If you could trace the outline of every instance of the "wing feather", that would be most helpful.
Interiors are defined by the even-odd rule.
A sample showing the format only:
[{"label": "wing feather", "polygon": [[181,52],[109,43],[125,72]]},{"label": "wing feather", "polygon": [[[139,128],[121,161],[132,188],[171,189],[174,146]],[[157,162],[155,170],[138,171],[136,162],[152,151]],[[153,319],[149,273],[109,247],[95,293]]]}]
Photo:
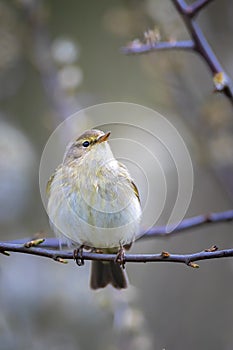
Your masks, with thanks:
[{"label": "wing feather", "polygon": [[126,177],[129,182],[130,185],[134,192],[134,193],[138,199],[138,200],[140,204],[140,199],[139,192],[137,188],[137,187],[132,179],[126,166],[123,164],[119,162],[118,163],[118,164],[121,170],[122,176]]},{"label": "wing feather", "polygon": [[46,193],[48,197],[50,194],[51,186],[55,176],[56,172],[54,172],[50,177],[47,183],[46,188]]}]

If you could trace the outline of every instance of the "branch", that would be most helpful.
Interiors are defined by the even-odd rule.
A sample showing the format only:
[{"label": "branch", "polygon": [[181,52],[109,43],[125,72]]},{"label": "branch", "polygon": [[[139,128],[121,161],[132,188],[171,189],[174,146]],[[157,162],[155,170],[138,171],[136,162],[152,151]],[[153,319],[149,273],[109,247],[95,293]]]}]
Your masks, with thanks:
[{"label": "branch", "polygon": [[[166,252],[163,252],[159,254],[127,254],[124,258],[124,262],[139,262],[143,263],[148,262],[168,262],[183,263],[194,268],[200,267],[196,264],[194,262],[202,260],[206,260],[233,256],[233,249],[229,249],[223,250],[218,251],[216,246],[198,253],[181,255],[177,254],[170,254]],[[7,243],[0,243],[0,250],[3,254],[7,251],[17,252],[35,255],[50,258],[56,261],[63,263],[67,263],[66,259],[73,259],[73,252],[59,251],[46,249],[38,247],[34,247],[28,248],[21,244]],[[117,255],[113,254],[106,254],[83,252],[82,257],[83,260],[115,261]]]},{"label": "branch", "polygon": [[169,236],[188,230],[209,224],[219,223],[223,222],[232,221],[233,219],[233,210],[229,210],[229,211],[220,212],[216,213],[211,213],[203,215],[201,215],[189,218],[182,220],[178,226],[171,232],[166,232],[169,231],[166,226],[154,227],[147,231],[142,237],[143,238],[160,237]]},{"label": "branch", "polygon": [[194,17],[196,15],[206,6],[212,1],[214,0],[198,0],[193,4],[186,7],[186,12],[190,17]]},{"label": "branch", "polygon": [[171,0],[177,10],[180,14],[184,22],[191,37],[191,40],[185,41],[178,41],[173,43],[169,42],[159,42],[143,43],[138,40],[134,41],[121,50],[126,54],[141,54],[161,50],[176,49],[191,50],[199,54],[205,61],[210,70],[213,74],[213,80],[216,92],[221,92],[225,94],[233,104],[233,83],[231,79],[224,70],[218,59],[207,41],[202,31],[195,20],[196,15],[207,5],[214,0],[198,0],[191,5],[187,5],[184,0]]},{"label": "branch", "polygon": [[[0,242],[0,254],[9,255],[9,252],[15,252],[40,256],[49,258],[62,263],[67,263],[66,259],[73,259],[73,252],[69,251],[59,250],[59,243],[57,239],[52,238],[48,239],[37,239],[30,241],[25,239],[9,242]],[[233,249],[229,249],[217,251],[217,247],[213,246],[213,247],[202,252],[193,254],[181,255],[165,253],[157,254],[143,254],[125,255],[125,262],[173,262],[184,263],[192,267],[199,267],[192,263],[199,260],[202,260],[233,256]],[[208,224],[214,224],[233,220],[233,210],[228,211],[196,216],[191,218],[185,219],[179,224],[173,232],[169,233],[168,234],[165,226],[155,227],[145,233],[142,238],[161,237],[166,236]],[[117,259],[115,254],[106,254],[83,252],[82,257],[85,260],[94,260],[109,261]]]},{"label": "branch", "polygon": [[148,43],[144,44],[136,40],[131,43],[127,46],[122,48],[122,52],[125,54],[138,54],[149,53],[153,51],[160,51],[176,49],[177,50],[193,50],[194,48],[194,44],[192,40],[178,41],[159,42],[153,43]]}]

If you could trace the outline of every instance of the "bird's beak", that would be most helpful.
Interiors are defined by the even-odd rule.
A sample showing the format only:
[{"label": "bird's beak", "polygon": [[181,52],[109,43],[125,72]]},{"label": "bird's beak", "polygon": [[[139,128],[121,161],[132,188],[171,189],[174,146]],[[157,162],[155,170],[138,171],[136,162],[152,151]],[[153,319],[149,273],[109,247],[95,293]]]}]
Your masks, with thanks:
[{"label": "bird's beak", "polygon": [[101,143],[108,140],[109,136],[110,136],[111,132],[108,132],[98,138],[97,141],[97,143]]}]

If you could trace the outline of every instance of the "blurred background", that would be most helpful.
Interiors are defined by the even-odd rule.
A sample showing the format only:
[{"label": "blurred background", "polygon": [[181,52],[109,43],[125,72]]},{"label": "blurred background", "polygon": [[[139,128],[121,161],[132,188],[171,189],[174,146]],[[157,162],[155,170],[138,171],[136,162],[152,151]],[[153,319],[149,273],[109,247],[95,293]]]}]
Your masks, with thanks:
[{"label": "blurred background", "polygon": [[[225,96],[212,93],[213,87],[211,74],[201,58],[192,53],[176,52],[159,52],[143,56],[124,56],[119,49],[134,38],[143,38],[143,33],[149,29],[155,29],[160,32],[161,40],[175,40],[188,38],[187,31],[169,0],[80,1],[0,0],[0,231],[0,240],[13,240],[31,236],[42,231],[44,236],[52,236],[47,216],[40,197],[38,174],[41,155],[48,138],[56,127],[74,112],[97,103],[116,101],[137,103],[156,110],[166,116],[184,138],[192,158],[194,170],[194,192],[186,217],[214,211],[223,211],[232,207],[233,195],[233,129],[232,106]],[[11,257],[0,256],[0,346],[1,350],[26,349],[40,350],[47,349],[105,349],[109,350],[128,349],[160,350],[233,349],[233,314],[232,289],[233,259],[223,259],[202,262],[198,270],[177,264],[128,264],[127,268],[132,286],[126,291],[120,293],[109,288],[95,293],[88,289],[88,263],[80,269],[71,261],[67,266],[42,258],[11,253]],[[165,239],[142,240],[135,244],[132,252],[155,253],[163,250],[175,253],[189,253],[203,250],[214,244],[223,249],[232,247],[232,224],[209,226]],[[233,76],[232,19],[233,4],[230,0],[216,1],[202,12],[198,20],[207,38],[229,75]]]}]

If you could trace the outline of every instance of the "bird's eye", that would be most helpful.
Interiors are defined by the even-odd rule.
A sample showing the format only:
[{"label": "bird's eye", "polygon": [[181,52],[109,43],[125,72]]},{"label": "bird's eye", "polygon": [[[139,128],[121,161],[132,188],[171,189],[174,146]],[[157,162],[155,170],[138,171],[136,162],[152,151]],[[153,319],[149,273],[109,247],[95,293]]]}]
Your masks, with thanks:
[{"label": "bird's eye", "polygon": [[84,147],[88,147],[90,144],[90,142],[88,141],[84,141],[82,145]]}]

